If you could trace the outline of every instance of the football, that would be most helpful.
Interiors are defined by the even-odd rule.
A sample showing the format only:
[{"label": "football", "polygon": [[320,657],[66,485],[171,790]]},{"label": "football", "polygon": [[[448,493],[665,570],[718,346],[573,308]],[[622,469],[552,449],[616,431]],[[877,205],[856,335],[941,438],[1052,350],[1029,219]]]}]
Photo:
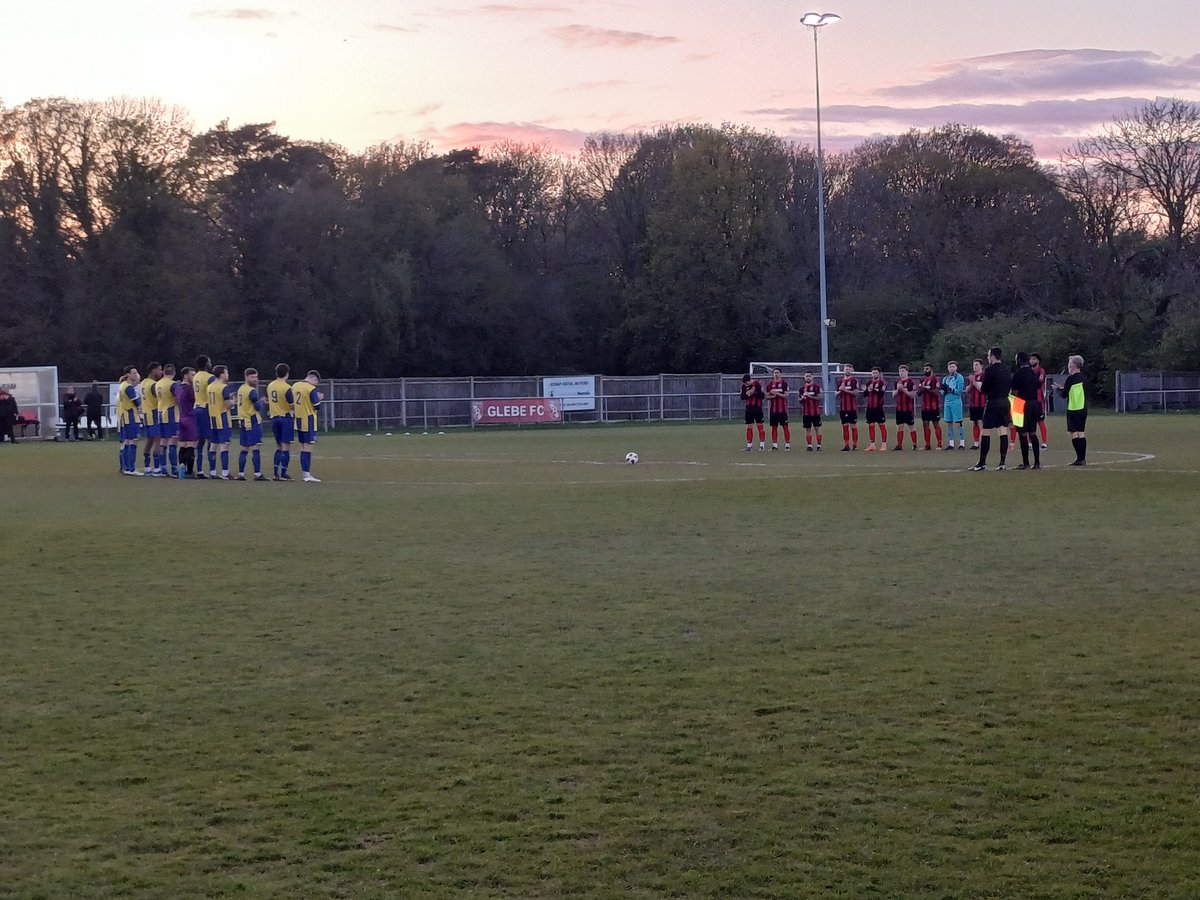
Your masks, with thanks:
[{"label": "football", "polygon": [[637,453],[632,451],[626,454],[625,459],[626,463],[633,465],[638,463],[639,457]]}]

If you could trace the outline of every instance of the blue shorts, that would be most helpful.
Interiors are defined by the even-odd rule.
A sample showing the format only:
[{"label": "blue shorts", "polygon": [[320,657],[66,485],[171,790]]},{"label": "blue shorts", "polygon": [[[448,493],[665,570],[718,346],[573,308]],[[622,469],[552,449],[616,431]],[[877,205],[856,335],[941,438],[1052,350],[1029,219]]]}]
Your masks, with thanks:
[{"label": "blue shorts", "polygon": [[167,439],[179,437],[179,426],[178,422],[172,421],[165,422],[158,426],[160,433],[160,437]]},{"label": "blue shorts", "polygon": [[196,432],[199,439],[208,440],[211,436],[211,424],[207,408],[195,407],[194,412],[196,427]]},{"label": "blue shorts", "polygon": [[161,427],[157,422],[153,423],[147,422],[145,425],[145,435],[149,438],[159,438],[162,436],[161,431]]},{"label": "blue shorts", "polygon": [[241,447],[248,448],[258,446],[262,444],[262,428],[260,423],[249,427],[243,427],[239,429],[239,443]]},{"label": "blue shorts", "polygon": [[227,427],[225,428],[216,428],[211,430],[210,443],[217,444],[227,444],[231,442],[232,432],[231,428]]},{"label": "blue shorts", "polygon": [[277,416],[272,418],[272,429],[275,442],[278,444],[292,443],[294,439],[294,417],[290,416]]},{"label": "blue shorts", "polygon": [[943,418],[948,422],[961,422],[963,419],[963,408],[960,400],[947,397],[945,401]]},{"label": "blue shorts", "polygon": [[297,431],[297,440],[302,445],[314,445],[317,441],[317,434],[316,429],[312,431]]},{"label": "blue shorts", "polygon": [[136,422],[122,424],[120,427],[119,436],[122,441],[137,441],[140,435],[140,425]]}]

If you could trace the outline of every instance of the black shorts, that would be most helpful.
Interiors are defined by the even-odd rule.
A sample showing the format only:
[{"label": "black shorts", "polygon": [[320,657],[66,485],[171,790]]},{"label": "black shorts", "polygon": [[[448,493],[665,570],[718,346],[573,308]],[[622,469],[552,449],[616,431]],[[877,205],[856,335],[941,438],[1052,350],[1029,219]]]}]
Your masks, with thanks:
[{"label": "black shorts", "polygon": [[926,422],[935,423],[941,421],[941,414],[940,410],[923,410],[921,412],[921,418],[922,422]]},{"label": "black shorts", "polygon": [[1066,414],[1066,426],[1069,433],[1085,432],[1086,428],[1087,410],[1080,410],[1078,411],[1068,411]]},{"label": "black shorts", "polygon": [[990,400],[985,408],[982,424],[983,429],[1003,428],[1011,425],[1011,413],[1010,404],[1007,398]]},{"label": "black shorts", "polygon": [[980,422],[984,417],[985,407],[970,406],[968,411],[969,413],[969,420],[972,422]]},{"label": "black shorts", "polygon": [[867,407],[865,414],[865,419],[868,424],[886,424],[886,411],[882,408],[875,408]]},{"label": "black shorts", "polygon": [[745,409],[745,424],[764,423],[764,414],[761,406],[754,407],[748,406]]},{"label": "black shorts", "polygon": [[904,411],[897,410],[895,414],[895,421],[897,426],[904,425],[915,426],[915,421],[914,413],[912,410]]},{"label": "black shorts", "polygon": [[857,424],[858,420],[858,414],[856,409],[851,411],[840,411],[839,414],[841,424],[852,425]]},{"label": "black shorts", "polygon": [[773,427],[789,424],[788,412],[771,412],[769,424]]},{"label": "black shorts", "polygon": [[802,416],[802,426],[804,429],[819,428],[821,427],[821,418],[820,414],[810,415],[806,414]]},{"label": "black shorts", "polygon": [[1018,430],[1023,433],[1032,434],[1037,430],[1037,425],[1040,420],[1044,418],[1041,407],[1034,403],[1027,403],[1024,423]]}]

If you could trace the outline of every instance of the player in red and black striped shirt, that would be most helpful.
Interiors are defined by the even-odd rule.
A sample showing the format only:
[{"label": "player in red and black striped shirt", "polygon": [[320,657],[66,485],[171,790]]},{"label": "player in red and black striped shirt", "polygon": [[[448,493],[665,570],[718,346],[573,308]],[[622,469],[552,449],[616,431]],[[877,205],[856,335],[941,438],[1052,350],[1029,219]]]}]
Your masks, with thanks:
[{"label": "player in red and black striped shirt", "polygon": [[1046,382],[1047,374],[1041,363],[1040,355],[1036,353],[1030,353],[1030,359],[1032,368],[1039,378],[1038,404],[1041,412],[1038,422],[1042,449],[1046,449],[1048,437],[1045,414],[1047,407],[1047,399]]},{"label": "player in red and black striped shirt", "polygon": [[787,382],[783,379],[781,369],[775,368],[772,373],[772,380],[766,385],[766,392],[770,405],[770,420],[772,444],[771,450],[778,450],[777,434],[779,425],[783,427],[785,443],[785,450],[790,450],[790,433],[788,411],[788,401],[789,387]]},{"label": "player in red and black striped shirt", "polygon": [[986,404],[986,397],[982,391],[982,381],[984,373],[984,361],[976,357],[973,361],[973,372],[967,379],[968,391],[968,412],[973,431],[973,443],[971,449],[979,449],[981,433],[981,425]]},{"label": "player in red and black striped shirt", "polygon": [[[857,425],[858,417],[857,405],[860,388],[858,379],[853,376],[853,367],[847,363],[844,367],[844,373],[838,384],[837,391],[838,403],[844,443],[843,451],[857,450],[858,436],[858,429]],[[853,441],[853,446],[851,446],[851,436]]]},{"label": "player in red and black striped shirt", "polygon": [[892,449],[896,451],[902,450],[903,440],[903,425],[909,425],[913,449],[917,450],[917,437],[914,414],[917,385],[916,381],[909,376],[908,366],[900,365],[899,370],[899,377],[892,393],[896,400],[896,407],[897,445]]},{"label": "player in red and black striped shirt", "polygon": [[888,440],[887,433],[885,408],[886,382],[879,367],[873,367],[871,371],[871,378],[865,387],[866,407],[866,417],[870,442],[866,450],[873,453],[876,449],[875,444],[877,425],[881,433],[880,450],[886,449]]},{"label": "player in red and black striped shirt", "polygon": [[813,377],[812,372],[804,372],[804,380],[799,392],[801,405],[803,427],[805,431],[806,443],[806,450],[811,452],[814,448],[813,441],[814,432],[816,439],[816,450],[822,450],[821,417],[822,406],[821,397],[821,385]]},{"label": "player in red and black striped shirt", "polygon": [[746,442],[745,451],[752,451],[753,426],[757,425],[760,450],[766,450],[763,410],[763,404],[765,393],[761,382],[746,373],[742,378],[740,396],[745,405]]},{"label": "player in red and black striped shirt", "polygon": [[935,373],[932,364],[926,363],[923,368],[923,377],[919,385],[922,409],[921,414],[923,424],[924,450],[931,450],[931,426],[936,431],[937,449],[943,449],[943,436],[941,422],[943,400],[940,377]]}]

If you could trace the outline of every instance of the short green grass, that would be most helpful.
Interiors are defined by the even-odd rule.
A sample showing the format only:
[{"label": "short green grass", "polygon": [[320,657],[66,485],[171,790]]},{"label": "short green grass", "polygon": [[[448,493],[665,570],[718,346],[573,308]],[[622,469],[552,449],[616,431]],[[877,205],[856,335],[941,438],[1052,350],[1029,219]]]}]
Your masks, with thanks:
[{"label": "short green grass", "polygon": [[[1058,419],[1043,472],[965,473],[974,453],[841,454],[835,428],[823,453],[741,453],[741,426],[609,427],[322,438],[315,468],[323,485],[177,482],[118,477],[114,443],[0,447],[0,896],[25,898],[206,897],[840,897],[1194,898],[1200,894],[1200,593],[1197,589],[1197,418],[1092,417],[1090,468],[1072,471]],[[636,468],[620,462],[630,448],[643,457]]]}]

